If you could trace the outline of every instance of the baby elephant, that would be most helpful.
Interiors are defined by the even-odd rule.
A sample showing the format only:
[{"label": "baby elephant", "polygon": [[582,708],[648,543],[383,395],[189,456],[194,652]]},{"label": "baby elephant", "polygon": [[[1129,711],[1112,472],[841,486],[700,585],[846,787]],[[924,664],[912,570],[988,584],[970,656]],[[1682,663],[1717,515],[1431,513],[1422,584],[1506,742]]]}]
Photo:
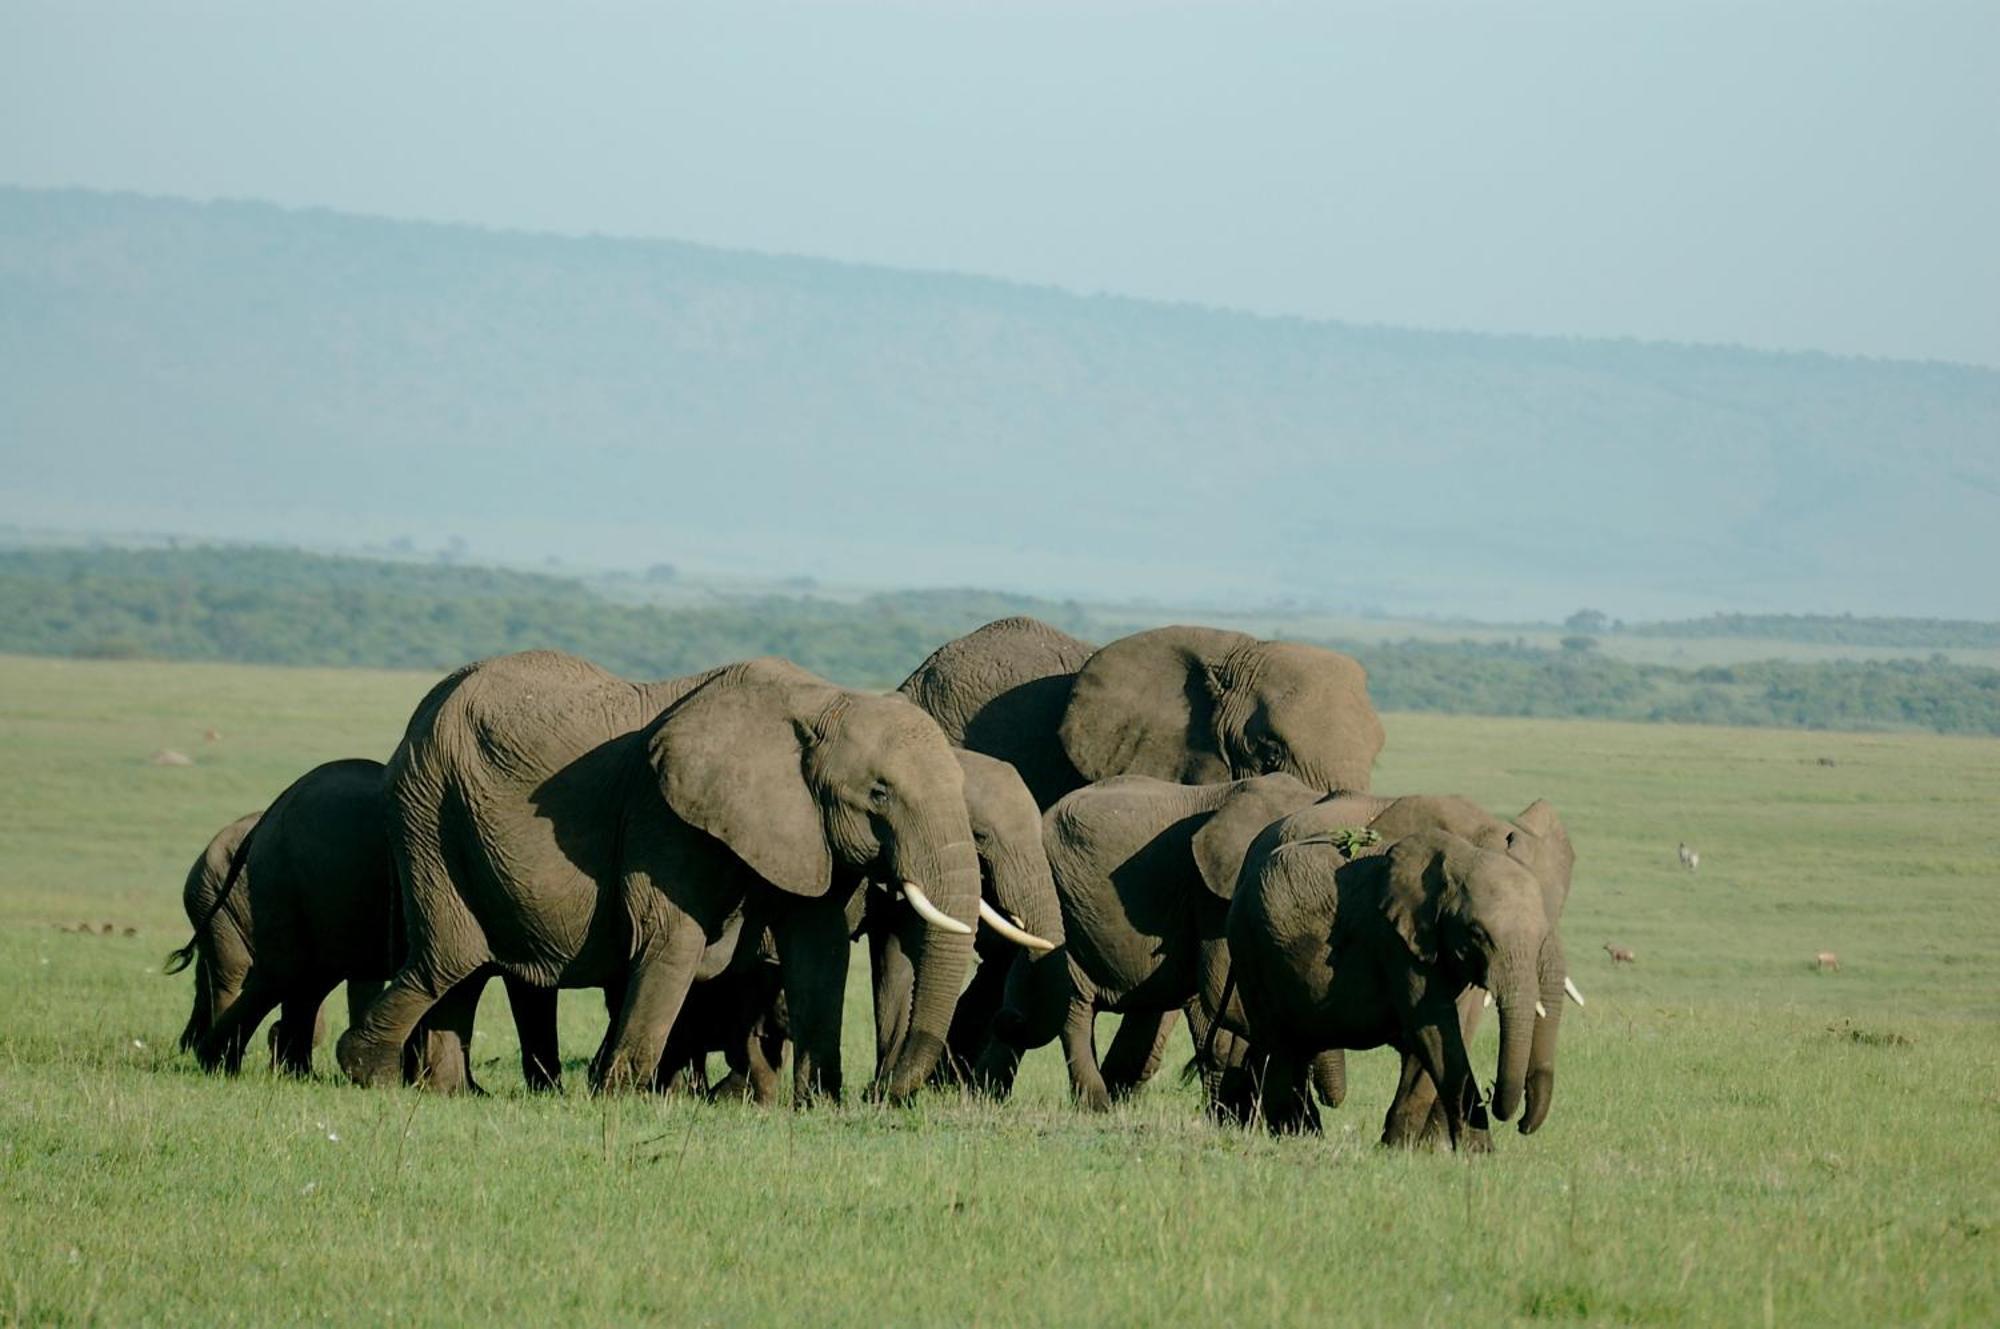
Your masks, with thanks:
[{"label": "baby elephant", "polygon": [[1253,1048],[1250,1078],[1263,1084],[1265,1118],[1276,1131],[1309,1129],[1314,1114],[1305,1088],[1308,1059],[1325,1050],[1395,1046],[1436,1083],[1449,1138],[1457,1150],[1490,1149],[1487,1117],[1461,1035],[1459,996],[1472,985],[1494,993],[1502,1035],[1491,1114],[1507,1121],[1521,1106],[1543,1011],[1557,1010],[1565,995],[1560,947],[1535,874],[1507,853],[1435,828],[1418,832],[1354,859],[1334,835],[1283,841],[1267,835],[1251,848],[1238,881],[1225,930],[1237,989]]},{"label": "baby elephant", "polygon": [[361,1009],[390,974],[395,885],[379,803],[383,768],[378,762],[356,759],[327,763],[303,775],[262,814],[241,818],[218,833],[189,874],[183,898],[195,935],[165,966],[169,974],[195,962],[195,1003],[182,1040],[206,1069],[238,1070],[250,1035],[273,1008],[282,1007],[282,1019],[274,1030],[273,1053],[278,1066],[294,1074],[308,1074],[321,1003],[334,985],[349,980],[350,1011]]}]

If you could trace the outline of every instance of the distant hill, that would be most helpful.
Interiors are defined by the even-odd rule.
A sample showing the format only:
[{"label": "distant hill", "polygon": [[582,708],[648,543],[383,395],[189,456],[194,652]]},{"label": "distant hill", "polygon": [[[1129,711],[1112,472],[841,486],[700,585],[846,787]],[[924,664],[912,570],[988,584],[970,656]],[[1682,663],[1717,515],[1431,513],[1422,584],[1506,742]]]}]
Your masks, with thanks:
[{"label": "distant hill", "polygon": [[972,584],[1030,592],[1176,596],[1180,603],[1273,601],[1510,619],[1556,618],[1585,603],[1629,619],[1737,610],[2000,618],[2000,373],[1961,367],[1662,345],[1441,334],[1288,320],[661,242],[516,234],[222,203],[0,188],[0,522],[307,542],[463,539],[477,555],[815,576],[883,586]]}]

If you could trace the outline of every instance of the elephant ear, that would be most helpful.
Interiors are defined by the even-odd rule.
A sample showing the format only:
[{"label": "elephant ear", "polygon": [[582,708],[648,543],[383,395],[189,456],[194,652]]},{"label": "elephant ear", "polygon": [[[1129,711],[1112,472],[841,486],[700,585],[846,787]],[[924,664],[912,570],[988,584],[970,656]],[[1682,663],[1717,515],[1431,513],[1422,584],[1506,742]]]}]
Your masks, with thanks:
[{"label": "elephant ear", "polygon": [[1240,781],[1192,837],[1192,853],[1199,875],[1210,892],[1225,902],[1232,898],[1242,866],[1252,843],[1269,825],[1313,803],[1320,794],[1289,775],[1276,774]]},{"label": "elephant ear", "polygon": [[1219,750],[1213,713],[1227,686],[1221,674],[1229,653],[1254,641],[1242,633],[1178,625],[1130,635],[1095,651],[1078,672],[1058,733],[1067,757],[1086,781],[1095,782],[1128,773],[1185,783],[1219,783],[1230,779],[1233,771]]},{"label": "elephant ear", "polygon": [[[1559,918],[1569,892],[1575,857],[1569,835],[1558,813],[1547,800],[1537,800],[1514,818],[1515,829],[1508,834],[1508,853],[1529,868],[1543,884],[1544,898],[1552,922]],[[1523,831],[1533,842],[1524,843]]]},{"label": "elephant ear", "polygon": [[791,894],[823,896],[832,884],[832,857],[821,814],[804,777],[804,752],[811,732],[799,709],[800,691],[806,680],[829,687],[788,663],[755,661],[723,672],[675,704],[661,717],[648,743],[648,757],[667,805],[683,820],[721,841],[759,876]]},{"label": "elephant ear", "polygon": [[1387,881],[1381,903],[1384,915],[1416,960],[1427,965],[1437,959],[1437,926],[1440,915],[1451,906],[1456,892],[1448,862],[1462,849],[1473,848],[1456,837],[1437,831],[1425,831],[1402,838],[1387,850]]}]

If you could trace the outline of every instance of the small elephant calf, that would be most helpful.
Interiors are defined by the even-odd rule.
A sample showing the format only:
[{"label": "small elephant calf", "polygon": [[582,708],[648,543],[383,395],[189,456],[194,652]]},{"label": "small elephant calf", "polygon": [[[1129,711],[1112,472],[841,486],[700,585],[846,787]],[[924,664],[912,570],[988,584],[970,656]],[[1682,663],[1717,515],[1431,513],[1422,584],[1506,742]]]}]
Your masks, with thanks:
[{"label": "small elephant calf", "polygon": [[1636,962],[1635,952],[1630,948],[1616,945],[1606,942],[1604,947],[1614,964],[1632,964]]}]

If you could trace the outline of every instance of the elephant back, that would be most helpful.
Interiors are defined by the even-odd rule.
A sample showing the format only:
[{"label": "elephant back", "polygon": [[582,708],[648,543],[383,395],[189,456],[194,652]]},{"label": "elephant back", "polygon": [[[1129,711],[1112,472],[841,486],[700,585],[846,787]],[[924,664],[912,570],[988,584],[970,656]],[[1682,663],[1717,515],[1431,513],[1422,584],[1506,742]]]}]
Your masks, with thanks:
[{"label": "elephant back", "polygon": [[1041,809],[1083,783],[1054,738],[1068,702],[1075,674],[1096,647],[1033,617],[1017,616],[993,622],[940,646],[897,689],[931,716],[953,745],[994,757],[1014,765]]}]

